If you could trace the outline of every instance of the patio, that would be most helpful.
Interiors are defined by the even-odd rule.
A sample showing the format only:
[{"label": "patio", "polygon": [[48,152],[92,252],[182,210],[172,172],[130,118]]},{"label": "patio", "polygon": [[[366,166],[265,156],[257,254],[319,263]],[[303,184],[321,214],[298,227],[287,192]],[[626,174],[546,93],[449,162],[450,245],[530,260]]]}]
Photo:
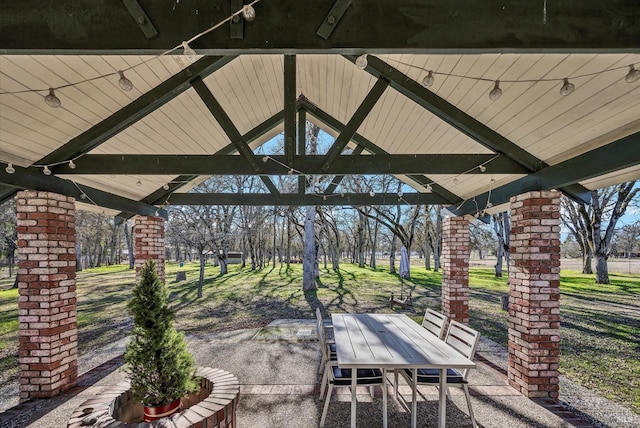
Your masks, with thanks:
[{"label": "patio", "polygon": [[[199,364],[223,369],[234,373],[240,379],[241,393],[237,422],[239,427],[317,427],[323,402],[319,400],[319,378],[316,373],[320,355],[313,329],[313,320],[280,320],[270,324],[271,328],[239,330],[204,336],[190,336],[188,340]],[[632,414],[605,400],[593,401],[593,406],[602,413],[590,415],[595,419],[600,418],[600,425],[594,424],[548,402],[528,399],[509,386],[506,377],[506,350],[487,340],[481,340],[477,358],[478,368],[470,376],[474,411],[480,427],[541,427],[638,426],[640,416]],[[124,341],[119,341],[101,350],[80,358],[80,377],[77,387],[59,396],[44,400],[33,400],[5,411],[0,417],[0,426],[4,428],[21,426],[38,427],[64,426],[74,410],[97,392],[117,383],[124,378],[121,355],[124,350]],[[381,393],[379,388],[373,401],[367,393],[358,394],[358,426],[367,427],[381,425],[382,416]],[[418,426],[428,427],[436,425],[437,391],[430,387],[420,387],[424,397],[418,396]],[[327,427],[348,426],[350,410],[348,389],[339,389],[333,399],[327,419]],[[462,391],[452,387],[453,403],[448,402],[447,415],[448,426],[459,427],[470,426]],[[389,426],[410,426],[410,413],[389,394]],[[410,397],[410,388],[404,384],[400,391],[402,396]],[[569,385],[562,385],[562,391],[576,391]]]}]

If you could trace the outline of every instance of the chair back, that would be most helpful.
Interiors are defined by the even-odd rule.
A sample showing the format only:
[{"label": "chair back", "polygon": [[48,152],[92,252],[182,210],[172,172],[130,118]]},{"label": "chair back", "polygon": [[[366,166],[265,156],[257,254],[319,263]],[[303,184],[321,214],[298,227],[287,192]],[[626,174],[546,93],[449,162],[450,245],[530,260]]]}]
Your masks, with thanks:
[{"label": "chair back", "polygon": [[444,335],[444,330],[447,319],[445,315],[430,309],[426,309],[422,324],[423,327],[436,336],[441,339]]},{"label": "chair back", "polygon": [[[467,326],[456,321],[451,321],[445,340],[445,342],[455,349],[461,354],[467,358],[473,360],[480,336],[479,332]],[[464,369],[463,376],[466,380],[467,373],[469,369]]]}]

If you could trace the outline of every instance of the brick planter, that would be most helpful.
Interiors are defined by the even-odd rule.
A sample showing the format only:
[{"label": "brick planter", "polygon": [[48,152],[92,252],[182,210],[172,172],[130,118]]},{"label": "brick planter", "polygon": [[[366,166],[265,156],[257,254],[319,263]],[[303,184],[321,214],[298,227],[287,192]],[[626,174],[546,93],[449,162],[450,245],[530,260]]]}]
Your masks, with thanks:
[{"label": "brick planter", "polygon": [[67,424],[67,428],[94,427],[149,427],[156,426],[185,428],[189,427],[206,428],[236,428],[236,411],[239,398],[239,382],[235,375],[222,370],[210,368],[198,368],[196,372],[197,376],[201,377],[201,388],[199,394],[190,394],[188,398],[183,400],[183,410],[179,413],[155,422],[149,423],[142,422],[143,409],[140,403],[132,401],[129,382],[122,382],[116,385],[108,387],[94,398],[88,400],[75,410]]}]

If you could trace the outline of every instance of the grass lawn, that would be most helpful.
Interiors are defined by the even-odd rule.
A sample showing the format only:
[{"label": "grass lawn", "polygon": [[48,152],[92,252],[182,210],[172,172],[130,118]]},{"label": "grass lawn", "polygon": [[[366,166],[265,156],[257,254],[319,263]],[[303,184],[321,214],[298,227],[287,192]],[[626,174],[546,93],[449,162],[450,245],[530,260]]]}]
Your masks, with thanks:
[{"label": "grass lawn", "polygon": [[[314,318],[315,307],[320,307],[326,312],[387,312],[390,293],[400,294],[401,284],[397,276],[388,274],[388,267],[375,270],[368,268],[360,269],[350,264],[342,264],[339,272],[322,270],[317,292],[305,293],[301,291],[302,268],[293,264],[288,272],[284,267],[269,267],[256,272],[231,264],[228,275],[220,276],[218,268],[207,266],[203,297],[197,298],[198,263],[187,264],[181,269],[174,263],[167,263],[166,274],[172,304],[177,314],[177,327],[189,334],[194,334],[261,326],[278,318]],[[640,275],[611,275],[612,284],[607,286],[594,285],[592,276],[562,270],[561,280],[561,373],[589,388],[632,409],[636,413],[640,412],[640,316]],[[126,336],[132,324],[125,308],[135,275],[125,265],[84,270],[77,277],[79,342],[79,353],[83,354]],[[507,313],[500,310],[500,296],[507,292],[507,278],[495,278],[490,268],[472,268],[470,272],[471,296],[471,326],[505,346],[507,341]],[[17,290],[4,290],[13,283],[9,279],[0,281],[0,313],[0,386],[17,378]],[[411,283],[405,282],[405,293],[412,286],[415,312],[408,314],[419,322],[426,307],[440,309],[441,274],[413,266]],[[187,271],[187,281],[174,282],[178,269]]]}]

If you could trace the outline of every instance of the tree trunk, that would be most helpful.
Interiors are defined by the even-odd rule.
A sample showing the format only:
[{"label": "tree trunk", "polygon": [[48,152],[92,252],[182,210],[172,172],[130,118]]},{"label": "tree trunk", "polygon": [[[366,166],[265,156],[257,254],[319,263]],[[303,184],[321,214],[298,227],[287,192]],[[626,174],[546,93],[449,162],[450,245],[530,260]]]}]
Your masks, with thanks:
[{"label": "tree trunk", "polygon": [[81,243],[77,240],[75,249],[76,253],[76,272],[80,272],[83,270],[82,259],[82,250]]},{"label": "tree trunk", "polygon": [[431,258],[432,252],[430,243],[429,244],[428,241],[424,247],[425,267],[426,270],[431,270]]},{"label": "tree trunk", "polygon": [[204,252],[202,250],[199,255],[200,266],[199,273],[199,277],[197,294],[198,298],[201,298],[203,294],[203,285],[204,281],[205,265],[206,261]]},{"label": "tree trunk", "polygon": [[583,253],[583,257],[582,258],[583,264],[582,273],[585,274],[593,274],[592,263],[592,256],[591,252],[587,249],[587,251]]},{"label": "tree trunk", "polygon": [[396,271],[395,262],[396,258],[397,242],[397,236],[393,235],[391,242],[390,255],[390,273],[395,275]]},{"label": "tree trunk", "polygon": [[124,226],[125,238],[127,246],[128,253],[129,267],[130,270],[134,269],[135,257],[134,253],[132,237],[133,233],[133,227],[129,228],[128,224],[127,222]]},{"label": "tree trunk", "polygon": [[607,256],[603,254],[596,254],[597,265],[596,270],[596,284],[610,284],[610,281],[608,273],[608,267]]},{"label": "tree trunk", "polygon": [[313,205],[306,207],[306,213],[304,227],[304,247],[303,270],[303,291],[313,291],[317,289],[315,278],[315,268],[317,260],[315,236],[315,223],[316,209]]}]

